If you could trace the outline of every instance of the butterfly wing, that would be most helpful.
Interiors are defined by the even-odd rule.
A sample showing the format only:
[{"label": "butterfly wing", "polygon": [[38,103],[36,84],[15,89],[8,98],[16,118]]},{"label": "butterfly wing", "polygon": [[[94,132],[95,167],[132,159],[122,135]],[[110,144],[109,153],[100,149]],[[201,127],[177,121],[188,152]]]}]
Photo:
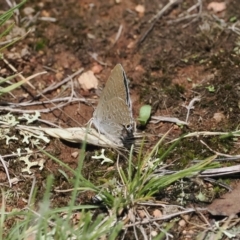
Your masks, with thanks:
[{"label": "butterfly wing", "polygon": [[134,121],[132,115],[132,111],[131,102],[126,75],[121,65],[122,64],[117,64],[111,73],[101,95],[98,105],[93,115],[93,122],[96,128],[102,133],[106,135],[115,142],[119,143],[123,137],[122,134],[126,129],[129,133],[133,133],[133,127]]}]

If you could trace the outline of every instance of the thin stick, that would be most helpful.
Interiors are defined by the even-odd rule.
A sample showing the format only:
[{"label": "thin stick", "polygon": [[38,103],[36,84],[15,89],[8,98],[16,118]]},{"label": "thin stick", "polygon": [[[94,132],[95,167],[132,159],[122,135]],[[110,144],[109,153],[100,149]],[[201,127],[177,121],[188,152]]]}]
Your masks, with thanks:
[{"label": "thin stick", "polygon": [[185,122],[188,122],[189,117],[190,113],[190,110],[194,109],[194,103],[199,101],[202,100],[198,97],[194,97],[187,106],[185,105],[182,106],[186,107],[187,111],[186,119]]},{"label": "thin stick", "polygon": [[[24,76],[20,73],[19,74],[15,67],[11,64],[2,56],[2,60],[8,65],[11,70],[13,70],[17,75],[18,73],[18,77],[19,75],[21,79],[26,81],[26,83],[33,89],[35,89],[35,87],[28,81],[33,78],[32,76],[29,78],[22,77]],[[43,72],[38,74],[33,75],[34,77],[38,75],[46,73],[47,72]]]},{"label": "thin stick", "polygon": [[9,182],[9,186],[12,187],[12,185],[9,173],[8,169],[4,160],[0,154],[0,161],[1,161],[4,168]]},{"label": "thin stick", "polygon": [[[10,112],[25,113],[32,113],[36,112],[36,110],[28,110],[18,109],[14,109],[10,107],[0,107],[0,110],[8,111]],[[39,109],[37,110],[38,112],[43,113],[48,113],[56,109],[58,109],[67,105],[68,103],[69,102],[61,104],[60,104],[54,107],[42,109]]]},{"label": "thin stick", "polygon": [[90,53],[89,51],[88,55],[90,56],[101,65],[106,66],[109,64],[103,62],[99,60],[98,59],[97,55],[99,54],[95,53]]},{"label": "thin stick", "polygon": [[[80,102],[87,103],[87,100],[84,98],[74,98],[68,97],[64,97],[62,98],[57,98],[50,100],[42,101],[38,101],[30,102],[30,101],[18,103],[8,102],[7,101],[6,105],[12,107],[12,108],[19,107],[27,107],[37,105],[47,104],[59,102],[65,102],[65,101],[69,102],[71,99],[71,102]],[[0,104],[0,110],[1,108],[1,102]]]},{"label": "thin stick", "polygon": [[36,186],[36,176],[33,175],[33,180],[30,192],[29,194],[28,203],[27,203],[30,208],[30,205],[33,193]]},{"label": "thin stick", "polygon": [[[211,151],[217,155],[227,157],[233,157],[233,155],[226,154],[218,152],[209,147],[204,141],[200,140],[201,143],[205,146]],[[234,155],[234,157],[239,157],[240,159],[240,155]]]},{"label": "thin stick", "polygon": [[197,211],[206,211],[206,208],[199,208],[195,209],[191,208],[190,209],[186,209],[188,210],[181,211],[177,213],[170,214],[166,216],[161,216],[163,217],[149,219],[141,221],[136,222],[133,224],[129,224],[124,227],[133,227],[135,225],[140,225],[161,220],[171,219],[172,218],[180,215],[189,213]]},{"label": "thin stick", "polygon": [[83,72],[84,68],[82,68],[80,69],[60,82],[58,83],[54,83],[50,85],[50,86],[46,88],[40,93],[35,97],[37,98],[48,92],[56,89],[70,80],[79,74]]},{"label": "thin stick", "polygon": [[169,0],[168,4],[163,7],[149,22],[150,22],[154,21],[153,22],[147,30],[142,36],[139,40],[138,43],[139,44],[140,44],[145,40],[148,35],[153,29],[156,23],[165,12],[171,8],[169,7],[171,7],[178,2],[182,1],[180,0]]}]

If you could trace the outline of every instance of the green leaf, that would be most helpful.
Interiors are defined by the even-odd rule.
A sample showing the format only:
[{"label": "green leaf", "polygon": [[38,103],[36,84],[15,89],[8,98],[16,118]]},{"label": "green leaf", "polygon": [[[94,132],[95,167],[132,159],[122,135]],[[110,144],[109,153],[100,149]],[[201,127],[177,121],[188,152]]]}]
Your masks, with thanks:
[{"label": "green leaf", "polygon": [[146,125],[147,122],[150,117],[151,113],[151,106],[149,105],[145,105],[141,107],[139,112],[139,116],[138,119],[141,125]]}]

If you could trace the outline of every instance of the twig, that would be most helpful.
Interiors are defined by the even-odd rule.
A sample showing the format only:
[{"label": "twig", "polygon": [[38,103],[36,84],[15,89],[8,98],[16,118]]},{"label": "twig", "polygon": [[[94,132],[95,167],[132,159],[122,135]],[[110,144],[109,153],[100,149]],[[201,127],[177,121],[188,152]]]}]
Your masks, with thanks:
[{"label": "twig", "polygon": [[[10,107],[0,107],[0,110],[5,111],[13,112],[22,113],[32,113],[36,112],[36,109],[34,110],[28,110],[18,109],[14,109]],[[48,113],[56,109],[59,109],[67,105],[68,103],[69,102],[61,104],[60,104],[54,107],[49,108],[39,109],[37,111],[41,113]]]},{"label": "twig", "polygon": [[0,161],[1,161],[4,168],[9,182],[9,186],[12,187],[12,185],[9,173],[8,169],[4,160],[2,156],[0,154]]},{"label": "twig", "polygon": [[221,153],[214,150],[209,147],[204,141],[200,140],[201,143],[206,146],[209,150],[213,152],[217,155],[227,157],[239,157],[240,159],[240,155],[233,155],[235,156],[232,155]]},{"label": "twig", "polygon": [[184,27],[181,28],[185,28],[193,22],[195,21],[201,16],[202,12],[202,0],[198,0],[198,3],[192,7],[196,6],[197,8],[199,5],[199,11],[194,19],[191,19],[193,20],[188,23],[182,26]]},{"label": "twig", "polygon": [[184,120],[188,123],[189,116],[190,114],[190,110],[194,109],[194,103],[199,101],[202,99],[199,97],[194,97],[187,106],[185,105],[182,106],[185,107],[187,109],[187,113],[186,120]]},{"label": "twig", "polygon": [[104,66],[107,66],[108,64],[103,62],[99,60],[98,59],[98,54],[96,53],[92,53],[88,52],[89,57],[90,56],[96,61],[100,64]]},{"label": "twig", "polygon": [[[211,183],[222,187],[227,189],[228,191],[232,191],[232,188],[226,184],[222,182],[216,181],[216,180],[209,177],[210,176],[205,177],[207,176],[199,176],[197,177],[202,177],[205,179],[203,180]],[[221,175],[213,175],[213,173],[211,177],[223,176],[223,174]],[[227,175],[225,172],[224,176]]]},{"label": "twig", "polygon": [[159,19],[166,11],[170,9],[170,7],[171,7],[178,2],[182,1],[180,0],[169,0],[168,4],[163,7],[149,22],[153,22],[152,23],[145,33],[144,33],[140,39],[139,38],[138,44],[140,44],[145,40],[147,36],[153,29],[156,23]]},{"label": "twig", "polygon": [[37,176],[33,175],[33,180],[30,192],[29,194],[28,203],[27,203],[30,208],[31,206],[30,207],[31,201],[35,187],[36,187],[36,177]]},{"label": "twig", "polygon": [[183,211],[179,211],[181,212],[171,214],[157,218],[154,218],[141,221],[136,222],[133,224],[129,224],[124,227],[133,227],[135,225],[139,225],[146,224],[151,222],[155,222],[156,221],[169,219],[180,215],[185,214],[192,212],[199,211],[206,211],[206,208],[199,208],[195,209],[191,208]]},{"label": "twig", "polygon": [[56,18],[50,17],[38,17],[38,20],[50,22],[55,22],[58,20]]},{"label": "twig", "polygon": [[[229,136],[227,135],[239,137],[240,135],[240,131],[228,132],[214,132],[206,131],[202,131],[200,132],[195,132],[184,135],[186,136],[180,137],[183,138],[193,137],[206,136],[225,136],[223,135]],[[177,138],[173,140],[167,143],[171,143],[179,140],[180,138]]]},{"label": "twig", "polygon": [[[14,11],[14,19],[17,25],[19,26],[20,18],[20,13],[18,8],[15,8]],[[10,8],[12,8],[16,6],[16,2],[14,1],[11,2],[10,0],[5,0]]]},{"label": "twig", "polygon": [[177,19],[167,21],[167,24],[171,24],[177,22],[178,22],[192,18],[195,18],[189,23],[185,24],[182,28],[183,28],[187,27],[190,23],[196,20],[202,13],[202,0],[198,0],[198,3],[192,6],[186,11],[187,13],[188,14],[194,10],[198,7],[199,7],[199,9],[198,13],[190,15],[188,15],[184,16],[185,13],[181,13]]},{"label": "twig", "polygon": [[170,24],[182,21],[192,18],[194,18],[198,16],[198,14],[193,14],[191,15],[190,15],[182,17],[175,19],[174,19],[167,21],[167,24]]},{"label": "twig", "polygon": [[188,123],[180,120],[178,118],[170,117],[154,116],[151,117],[152,120],[150,122],[155,124],[161,121],[164,122],[170,122],[181,125],[188,125]]},{"label": "twig", "polygon": [[82,72],[83,72],[84,68],[82,68],[80,69],[76,72],[66,78],[60,82],[56,83],[56,82],[52,84],[48,87],[46,88],[40,93],[35,97],[38,98],[44,94],[48,92],[56,89],[73,78]]},{"label": "twig", "polygon": [[[27,107],[36,105],[51,104],[49,103],[63,102],[67,101],[68,103],[71,99],[71,102],[80,102],[87,103],[87,100],[84,98],[76,98],[69,97],[65,97],[61,98],[56,98],[51,100],[41,101],[36,101],[32,102],[30,101],[18,103],[8,102],[3,104],[13,108],[20,107]],[[1,106],[1,101],[0,104],[0,110],[2,109]]]},{"label": "twig", "polygon": [[43,74],[48,73],[44,71],[45,72],[41,72],[30,76],[31,77],[25,78],[20,72],[19,74],[15,67],[11,64],[2,56],[2,59],[10,68],[11,69],[19,76],[20,76],[21,79],[26,81],[26,82],[31,88],[35,89],[35,87],[28,81],[35,77]]},{"label": "twig", "polygon": [[235,22],[237,23],[232,24],[232,26],[229,26],[228,29],[232,30],[234,32],[239,35],[240,35],[240,28],[237,28],[236,25],[239,24],[239,21]]},{"label": "twig", "polygon": [[122,23],[119,27],[117,34],[115,38],[115,40],[113,44],[113,47],[119,39],[121,35],[123,28],[123,27]]}]

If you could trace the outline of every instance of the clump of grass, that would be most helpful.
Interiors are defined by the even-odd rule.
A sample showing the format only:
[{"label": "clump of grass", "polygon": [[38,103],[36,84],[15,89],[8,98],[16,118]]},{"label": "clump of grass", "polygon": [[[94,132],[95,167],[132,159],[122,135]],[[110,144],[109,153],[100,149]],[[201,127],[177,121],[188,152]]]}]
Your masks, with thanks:
[{"label": "clump of grass", "polygon": [[[13,23],[8,26],[6,24],[8,20],[13,18],[14,14],[14,12],[22,6],[26,1],[27,0],[23,0],[22,2],[18,4],[6,11],[4,13],[0,15],[0,28],[4,28],[2,27],[6,28],[2,31],[0,35],[0,41],[4,36],[8,35],[14,26],[14,23]],[[6,48],[11,45],[15,43],[18,39],[13,41],[12,41],[6,44],[1,48],[0,49],[0,53]]]},{"label": "clump of grass", "polygon": [[[3,84],[8,82],[12,79],[16,77],[18,75],[12,75],[11,77],[5,78],[0,77],[0,96],[6,93],[8,93],[12,91],[20,86],[24,83],[27,81],[25,80],[23,80],[16,83],[12,83],[7,87],[1,87]],[[5,12],[0,15],[0,28],[4,28],[5,27],[8,20],[12,18],[13,18],[15,10],[19,9],[26,1],[27,0],[23,0],[23,1]],[[10,24],[10,26],[8,26],[1,32],[0,37],[0,41],[1,41],[3,37],[10,33],[14,25],[15,24]],[[2,46],[4,47],[0,48],[0,59],[4,59],[2,54],[3,50],[10,46],[20,39],[21,38],[14,40]]]},{"label": "clump of grass", "polygon": [[[115,239],[122,232],[126,232],[129,227],[138,228],[140,223],[134,222],[134,219],[139,219],[137,211],[140,203],[151,203],[155,194],[179,179],[192,176],[198,172],[204,170],[213,160],[215,156],[209,158],[202,162],[170,175],[159,175],[156,171],[162,163],[163,159],[174,149],[177,143],[175,143],[164,153],[160,156],[157,156],[159,146],[163,144],[164,136],[152,150],[144,157],[139,153],[137,164],[134,166],[132,151],[129,155],[128,162],[128,167],[125,171],[117,163],[118,175],[110,178],[107,185],[96,185],[84,177],[82,170],[84,159],[84,154],[80,155],[77,169],[72,169],[63,162],[46,152],[43,152],[62,167],[71,172],[74,177],[68,180],[73,183],[73,188],[68,192],[71,192],[71,199],[66,207],[51,207],[53,176],[51,176],[47,179],[44,197],[36,208],[36,192],[33,191],[28,200],[28,207],[24,210],[20,210],[6,214],[4,207],[2,203],[2,225],[9,217],[18,216],[15,226],[5,235],[5,239],[25,239],[32,235],[36,239],[46,238],[49,239],[82,239],[91,240],[103,237],[110,239]],[[84,192],[89,191],[96,193],[95,197],[98,201],[98,204],[90,204],[76,205],[76,200],[79,192]],[[160,239],[167,233],[169,226],[157,233]],[[99,208],[105,209],[102,213],[95,216],[94,211]],[[69,176],[62,171],[65,177]]]}]

